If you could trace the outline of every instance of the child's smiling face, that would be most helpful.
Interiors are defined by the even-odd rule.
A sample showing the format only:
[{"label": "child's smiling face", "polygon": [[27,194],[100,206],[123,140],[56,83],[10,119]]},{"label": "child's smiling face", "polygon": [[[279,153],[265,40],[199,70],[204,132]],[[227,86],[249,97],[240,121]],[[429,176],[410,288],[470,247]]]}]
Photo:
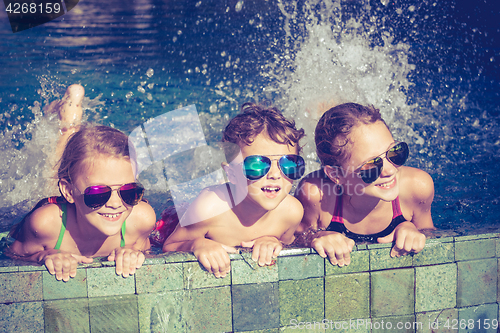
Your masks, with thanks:
[{"label": "child's smiling face", "polygon": [[371,184],[364,183],[358,175],[352,172],[358,167],[368,160],[380,155],[387,151],[395,142],[390,132],[385,124],[381,122],[376,122],[372,124],[362,124],[356,127],[351,133],[350,138],[353,143],[351,149],[351,155],[343,169],[347,171],[345,176],[341,178],[341,183],[347,191],[349,195],[358,195],[365,194],[370,196],[377,197],[385,201],[391,201],[395,199],[399,192],[399,186],[398,179],[399,177],[398,168],[383,156],[383,168],[379,178]]},{"label": "child's smiling face", "polygon": [[243,159],[252,155],[261,155],[269,157],[272,161],[271,168],[267,174],[261,178],[254,181],[248,180],[243,176],[248,193],[247,198],[260,206],[266,210],[272,210],[278,206],[291,190],[293,181],[285,176],[281,171],[278,165],[279,158],[284,155],[297,154],[297,148],[286,144],[281,144],[274,141],[266,134],[262,133],[254,138],[253,142],[249,145],[240,145],[241,153]]},{"label": "child's smiling face", "polygon": [[[135,179],[132,165],[128,159],[120,158],[114,158],[106,156],[99,156],[94,158],[91,164],[75,177],[73,186],[77,188],[73,193],[78,216],[82,217],[103,234],[107,236],[115,235],[120,232],[122,224],[132,211],[133,206],[125,204],[115,189],[119,188],[122,185],[135,182]],[[95,185],[105,185],[110,186],[113,190],[110,198],[102,207],[95,209],[91,209],[85,205],[83,193],[86,188]]]}]

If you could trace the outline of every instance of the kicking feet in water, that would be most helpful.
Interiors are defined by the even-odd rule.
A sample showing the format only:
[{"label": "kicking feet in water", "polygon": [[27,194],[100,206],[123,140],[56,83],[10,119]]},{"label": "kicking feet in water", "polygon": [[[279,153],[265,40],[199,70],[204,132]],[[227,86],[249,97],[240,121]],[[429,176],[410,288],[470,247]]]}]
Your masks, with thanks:
[{"label": "kicking feet in water", "polygon": [[57,113],[60,121],[60,131],[61,135],[57,143],[55,161],[57,162],[61,157],[69,137],[79,129],[83,113],[82,106],[82,101],[84,97],[84,88],[78,84],[74,84],[68,87],[62,99],[54,101],[47,106],[44,110],[46,114]]}]

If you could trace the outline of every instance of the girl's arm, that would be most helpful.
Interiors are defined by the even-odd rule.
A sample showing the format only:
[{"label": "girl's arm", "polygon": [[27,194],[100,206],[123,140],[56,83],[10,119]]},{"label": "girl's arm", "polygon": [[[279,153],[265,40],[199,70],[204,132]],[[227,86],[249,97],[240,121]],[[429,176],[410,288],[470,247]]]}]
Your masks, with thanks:
[{"label": "girl's arm", "polygon": [[125,241],[128,245],[114,249],[108,257],[108,261],[115,261],[115,270],[117,275],[121,275],[124,277],[135,274],[136,269],[140,268],[144,262],[145,256],[143,252],[150,249],[149,236],[155,225],[156,217],[154,210],[148,203],[141,201],[138,205],[134,207],[132,213],[129,217],[126,223],[126,228]]},{"label": "girl's arm", "polygon": [[76,277],[76,269],[79,263],[92,263],[94,259],[54,249],[61,229],[62,222],[59,207],[55,204],[48,204],[37,209],[27,218],[17,239],[9,248],[8,252],[10,256],[16,259],[31,261],[45,265],[51,275],[56,275],[56,280],[61,280],[68,281],[70,277]]},{"label": "girl's arm", "polygon": [[[342,266],[350,264],[350,253],[355,243],[354,241],[337,232],[331,231],[319,231],[323,192],[320,189],[321,184],[323,184],[321,180],[317,178],[312,178],[312,180],[302,180],[296,192],[296,196],[302,204],[304,209],[304,213],[302,221],[296,232],[297,239],[306,245],[314,248],[320,256],[324,258],[328,257],[332,265],[337,265]],[[324,186],[335,186],[332,184],[328,183]]]}]

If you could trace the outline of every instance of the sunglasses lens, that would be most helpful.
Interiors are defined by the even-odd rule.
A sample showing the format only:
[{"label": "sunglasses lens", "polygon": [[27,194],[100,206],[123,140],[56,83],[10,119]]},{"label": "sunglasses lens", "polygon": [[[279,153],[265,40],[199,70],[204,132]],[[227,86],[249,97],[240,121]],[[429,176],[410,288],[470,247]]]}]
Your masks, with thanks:
[{"label": "sunglasses lens", "polygon": [[387,152],[387,159],[397,166],[399,166],[403,165],[406,161],[409,155],[409,150],[408,145],[404,142],[400,142],[392,148]]},{"label": "sunglasses lens", "polygon": [[111,187],[100,185],[102,186],[91,186],[85,189],[84,194],[84,201],[87,206],[93,209],[103,206],[107,202],[111,196]]},{"label": "sunglasses lens", "polygon": [[257,180],[261,178],[266,175],[269,171],[271,166],[271,160],[264,156],[253,155],[245,158],[243,165],[244,175],[250,180]]},{"label": "sunglasses lens", "polygon": [[297,155],[284,155],[279,161],[279,165],[281,170],[285,176],[293,180],[300,179],[304,175],[305,171],[305,161],[301,156]]},{"label": "sunglasses lens", "polygon": [[121,187],[120,190],[120,196],[125,203],[131,206],[137,205],[142,198],[144,192],[144,188],[135,183],[129,183],[131,184],[126,184]]},{"label": "sunglasses lens", "polygon": [[380,175],[382,170],[383,164],[383,160],[379,157],[376,158],[376,159],[369,161],[363,165],[360,171],[359,170],[359,174],[364,182],[368,184],[372,183],[379,178]]}]

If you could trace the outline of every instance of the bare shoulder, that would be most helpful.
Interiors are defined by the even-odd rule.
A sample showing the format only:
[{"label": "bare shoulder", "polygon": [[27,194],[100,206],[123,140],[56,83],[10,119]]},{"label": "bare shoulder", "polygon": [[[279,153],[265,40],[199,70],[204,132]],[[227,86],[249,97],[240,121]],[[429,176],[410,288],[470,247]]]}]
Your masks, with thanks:
[{"label": "bare shoulder", "polygon": [[218,216],[231,209],[230,200],[226,185],[216,185],[218,186],[213,186],[203,189],[193,202],[189,206],[186,212],[182,218],[182,224],[192,224],[197,222],[211,220],[213,217]]},{"label": "bare shoulder", "polygon": [[156,221],[156,215],[154,210],[148,203],[144,201],[140,201],[133,209],[131,214],[129,220],[137,223],[133,223],[133,225],[136,226],[138,232],[142,233],[148,231],[152,231],[155,225]]},{"label": "bare shoulder", "polygon": [[434,228],[431,213],[431,207],[434,196],[434,184],[430,175],[426,172],[419,169],[408,167],[402,167],[400,181],[400,198],[405,205],[410,208],[411,220],[418,229],[430,229]]},{"label": "bare shoulder", "polygon": [[33,233],[35,237],[42,239],[50,239],[52,238],[57,239],[59,235],[62,222],[62,212],[57,204],[47,204],[35,210],[28,218],[24,227],[24,231]]},{"label": "bare shoulder", "polygon": [[61,229],[62,221],[62,212],[57,204],[48,204],[37,209],[28,216],[16,241],[10,246],[10,250],[12,253],[24,256],[32,254],[45,249],[46,248],[52,248],[56,243]]},{"label": "bare shoulder", "polygon": [[291,195],[287,195],[280,205],[278,206],[279,214],[286,222],[290,224],[294,224],[298,225],[302,219],[304,212],[303,207],[301,203],[298,199]]},{"label": "bare shoulder", "polygon": [[401,191],[406,197],[411,198],[415,201],[419,202],[425,201],[432,200],[434,196],[434,184],[431,176],[426,172],[420,169],[409,167],[402,167],[401,182],[402,186]]}]

